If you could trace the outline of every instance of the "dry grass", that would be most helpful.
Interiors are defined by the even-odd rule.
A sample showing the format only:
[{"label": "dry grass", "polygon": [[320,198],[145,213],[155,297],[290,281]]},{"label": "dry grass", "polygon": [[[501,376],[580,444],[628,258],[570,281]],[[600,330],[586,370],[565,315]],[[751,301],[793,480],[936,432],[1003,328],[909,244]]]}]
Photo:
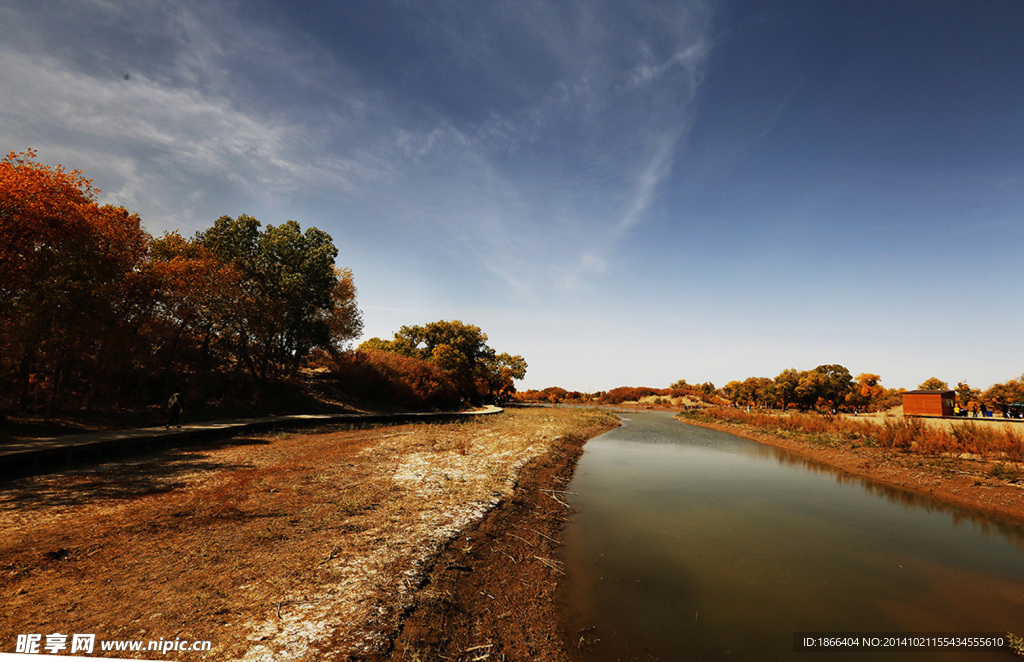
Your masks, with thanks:
[{"label": "dry grass", "polygon": [[[1024,430],[1024,423],[1018,420],[1007,420],[1000,417],[975,417],[955,418],[920,417],[916,419],[931,427],[950,431],[959,426],[968,425],[978,425],[993,429],[1012,431],[1019,431]],[[903,418],[902,406],[886,412],[870,413],[862,413],[855,417],[848,414],[842,414],[841,418],[851,418],[855,420],[881,424],[894,418]]]},{"label": "dry grass", "polygon": [[812,413],[798,413],[778,414],[729,408],[713,408],[704,412],[688,412],[683,415],[693,417],[708,416],[715,419],[750,425],[769,433],[784,437],[798,435],[810,443],[822,445],[858,444],[931,455],[967,455],[980,458],[1018,462],[1024,461],[1024,435],[1021,428],[1011,423],[976,422],[969,419],[962,421],[932,421],[920,418],[831,416]]},{"label": "dry grass", "polygon": [[515,488],[522,466],[557,446],[561,437],[591,435],[608,427],[608,414],[566,410],[522,410],[463,423],[393,427],[359,431],[319,432],[232,440],[217,448],[170,452],[135,461],[20,480],[0,487],[0,591],[9,606],[0,617],[0,639],[11,643],[21,633],[95,633],[98,639],[197,639],[213,641],[213,651],[205,656],[177,654],[177,659],[343,659],[384,649],[434,555]]}]

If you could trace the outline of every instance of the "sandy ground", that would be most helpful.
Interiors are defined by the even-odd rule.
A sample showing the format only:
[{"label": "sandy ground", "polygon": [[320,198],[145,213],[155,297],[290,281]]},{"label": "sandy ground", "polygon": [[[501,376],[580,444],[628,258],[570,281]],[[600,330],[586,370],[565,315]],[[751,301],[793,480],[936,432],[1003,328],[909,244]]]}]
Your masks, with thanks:
[{"label": "sandy ground", "polygon": [[[6,607],[0,615],[0,651],[13,653],[18,634],[91,633],[101,640],[212,641],[210,653],[173,653],[168,659],[304,660],[417,659],[420,650],[444,651],[445,659],[561,659],[544,655],[522,658],[523,651],[545,651],[552,606],[543,597],[560,572],[550,555],[561,524],[557,487],[568,477],[585,439],[615,425],[610,414],[575,410],[527,409],[460,423],[246,437],[0,484],[0,591]],[[474,596],[458,595],[470,583],[454,579],[469,574],[482,584]],[[491,618],[458,621],[457,614],[478,611]],[[133,656],[161,660],[161,655],[140,653]],[[503,599],[507,614],[494,607]]]}]

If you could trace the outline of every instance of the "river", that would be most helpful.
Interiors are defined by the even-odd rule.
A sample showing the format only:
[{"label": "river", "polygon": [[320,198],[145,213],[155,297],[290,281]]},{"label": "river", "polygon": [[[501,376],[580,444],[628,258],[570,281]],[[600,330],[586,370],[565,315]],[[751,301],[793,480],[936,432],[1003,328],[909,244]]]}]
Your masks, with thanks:
[{"label": "river", "polygon": [[1024,634],[1024,534],[1019,528],[978,516],[906,492],[890,489],[739,437],[678,422],[663,412],[624,413],[624,426],[589,441],[568,488],[570,502],[578,511],[566,525],[561,556],[567,572],[563,592],[569,646],[584,660],[852,660],[1014,660],[1007,651],[851,652],[793,650],[795,633],[846,632],[864,636],[875,633],[984,632]]}]

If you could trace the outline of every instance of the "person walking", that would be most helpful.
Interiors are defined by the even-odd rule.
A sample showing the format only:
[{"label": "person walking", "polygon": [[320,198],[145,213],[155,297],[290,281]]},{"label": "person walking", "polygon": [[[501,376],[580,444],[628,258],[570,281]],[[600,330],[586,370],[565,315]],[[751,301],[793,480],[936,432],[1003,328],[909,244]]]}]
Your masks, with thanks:
[{"label": "person walking", "polygon": [[183,410],[180,393],[174,393],[168,401],[167,410],[167,421],[165,425],[165,429],[169,429],[173,425],[180,429],[180,417]]}]

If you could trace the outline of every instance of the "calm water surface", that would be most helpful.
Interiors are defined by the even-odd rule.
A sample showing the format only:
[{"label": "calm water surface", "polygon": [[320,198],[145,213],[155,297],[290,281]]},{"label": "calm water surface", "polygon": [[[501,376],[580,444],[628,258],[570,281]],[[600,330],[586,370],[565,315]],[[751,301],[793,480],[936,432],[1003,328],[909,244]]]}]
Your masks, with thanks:
[{"label": "calm water surface", "polygon": [[1015,659],[1007,653],[830,653],[793,651],[793,633],[813,631],[955,632],[1024,632],[1024,536],[1019,528],[977,517],[904,492],[888,489],[732,435],[679,423],[663,412],[627,414],[624,426],[588,442],[569,489],[578,512],[566,526],[562,551],[567,573],[563,597],[568,619],[567,639],[584,660],[818,660],[827,659],[986,660]]}]

